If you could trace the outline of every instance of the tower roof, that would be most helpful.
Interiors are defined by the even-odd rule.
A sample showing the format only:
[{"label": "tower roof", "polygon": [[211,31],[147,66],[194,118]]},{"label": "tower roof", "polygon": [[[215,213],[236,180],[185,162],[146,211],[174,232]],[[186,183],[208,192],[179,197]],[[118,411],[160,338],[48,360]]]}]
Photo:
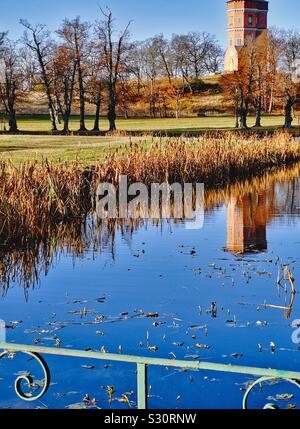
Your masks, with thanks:
[{"label": "tower roof", "polygon": [[241,1],[245,2],[260,3],[269,3],[269,0],[227,0],[227,3],[239,2]]},{"label": "tower roof", "polygon": [[229,9],[232,5],[233,7],[236,5],[239,7],[241,7],[241,3],[246,7],[251,9],[256,8],[262,11],[266,11],[266,13],[269,9],[269,1],[267,0],[227,0],[226,5],[227,3],[227,9]]}]

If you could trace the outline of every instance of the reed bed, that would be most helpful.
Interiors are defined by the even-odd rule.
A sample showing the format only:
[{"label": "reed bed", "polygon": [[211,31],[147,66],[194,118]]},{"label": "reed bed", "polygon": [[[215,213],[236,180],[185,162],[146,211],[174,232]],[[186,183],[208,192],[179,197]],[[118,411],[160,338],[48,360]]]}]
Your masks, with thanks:
[{"label": "reed bed", "polygon": [[182,138],[154,139],[151,145],[150,149],[138,144],[132,145],[129,151],[115,153],[106,158],[102,165],[95,169],[97,179],[105,179],[117,184],[119,174],[126,174],[131,182],[141,182],[146,184],[166,182],[203,182],[208,187],[216,187],[238,179],[258,174],[269,168],[288,164],[300,159],[300,143],[292,138],[288,133],[278,133],[271,137],[260,138],[255,136],[250,137],[229,133],[212,136],[208,135],[196,138]]},{"label": "reed bed", "polygon": [[46,236],[52,225],[62,221],[68,222],[75,218],[81,218],[89,209],[86,196],[90,189],[88,180],[79,165],[52,164],[45,161],[40,164],[36,162],[24,164],[18,168],[10,162],[0,164],[0,233],[1,245],[6,245],[6,237],[14,237],[15,242],[26,239],[30,240],[36,236]]},{"label": "reed bed", "polygon": [[0,244],[6,246],[13,240],[14,244],[25,245],[36,239],[46,239],[55,225],[63,223],[67,224],[79,220],[83,221],[92,208],[94,194],[99,182],[108,182],[118,184],[119,175],[127,175],[130,182],[141,182],[146,184],[166,182],[203,182],[207,188],[217,188],[237,180],[260,174],[271,168],[286,165],[300,160],[300,143],[291,138],[288,134],[278,133],[272,137],[258,138],[229,133],[226,135],[204,136],[197,138],[184,138],[154,139],[149,147],[142,144],[134,144],[127,151],[110,154],[102,161],[87,169],[80,160],[72,163],[54,162],[29,162],[17,167],[10,162],[0,163]]}]

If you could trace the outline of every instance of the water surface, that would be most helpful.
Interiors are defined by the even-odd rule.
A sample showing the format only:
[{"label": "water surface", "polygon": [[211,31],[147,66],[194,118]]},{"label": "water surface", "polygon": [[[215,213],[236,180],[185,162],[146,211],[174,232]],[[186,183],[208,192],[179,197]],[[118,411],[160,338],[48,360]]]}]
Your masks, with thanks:
[{"label": "water surface", "polygon": [[[292,342],[292,321],[300,317],[300,302],[298,292],[290,312],[268,306],[289,307],[291,300],[290,282],[277,283],[286,265],[293,274],[297,292],[300,284],[300,166],[248,182],[236,184],[225,190],[207,192],[204,228],[198,231],[186,229],[184,222],[138,222],[128,225],[76,226],[61,230],[50,241],[28,249],[1,249],[0,264],[2,283],[2,298],[0,302],[0,316],[7,324],[7,341],[55,347],[59,341],[61,347],[175,359],[199,359],[212,362],[299,371],[299,345]],[[22,402],[14,393],[13,383],[19,371],[30,371],[39,379],[42,375],[35,363],[18,354],[14,360],[0,360],[0,406],[16,408],[60,408],[85,406],[82,401],[86,393],[101,408],[128,408],[127,397],[132,407],[136,407],[136,373],[133,365],[115,363],[111,364],[67,358],[47,357],[52,376],[51,387],[41,400],[30,404]],[[149,406],[155,408],[240,408],[244,390],[254,378],[209,372],[192,372],[163,368],[149,368]],[[300,395],[296,388],[280,383],[255,391],[250,401],[251,407],[260,407],[271,401],[282,407],[300,407]],[[109,401],[107,386],[114,386],[113,400]],[[288,399],[281,401],[277,394],[289,394]],[[275,344],[275,352],[271,351],[270,342]]]}]

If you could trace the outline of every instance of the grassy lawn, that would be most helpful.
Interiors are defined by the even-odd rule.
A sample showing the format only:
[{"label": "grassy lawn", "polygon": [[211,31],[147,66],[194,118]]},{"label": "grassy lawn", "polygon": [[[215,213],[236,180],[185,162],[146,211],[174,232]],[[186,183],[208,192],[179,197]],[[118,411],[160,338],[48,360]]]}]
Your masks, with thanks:
[{"label": "grassy lawn", "polygon": [[[56,136],[10,136],[2,135],[0,138],[0,160],[11,160],[15,163],[19,163],[30,160],[41,160],[45,158],[52,160],[72,161],[78,159],[83,160],[88,163],[103,158],[109,151],[113,152],[127,147],[130,143],[129,137],[102,137]],[[132,141],[142,140],[140,138],[131,138]]]},{"label": "grassy lawn", "polygon": [[[234,127],[235,121],[233,117],[205,117],[203,118],[185,118],[175,119],[169,118],[165,119],[156,118],[158,119],[123,119],[119,118],[117,121],[117,126],[119,130],[134,131],[151,131],[155,130],[160,131],[175,131],[179,132],[190,131],[194,131],[206,129],[231,129]],[[50,131],[50,122],[48,116],[20,116],[18,120],[19,129],[22,131],[38,131],[45,132]],[[285,119],[281,116],[267,116],[262,119],[263,127],[278,127],[283,125]],[[72,116],[70,123],[70,129],[73,131],[77,131],[79,127],[78,117]],[[93,116],[87,116],[86,125],[89,130],[93,128]],[[108,128],[108,122],[106,118],[101,118],[101,130],[106,131]],[[249,126],[253,126],[255,119],[253,118],[249,118]],[[299,125],[296,118],[294,125]]]},{"label": "grassy lawn", "polygon": [[[134,142],[143,141],[149,141],[151,137],[93,136],[85,136],[19,135],[10,135],[4,134],[0,136],[0,160],[13,160],[16,164],[28,160],[40,160],[44,158],[51,160],[56,160],[71,161],[76,159],[80,159],[88,163],[98,160],[104,157],[106,153],[123,149],[130,144],[130,140]],[[118,119],[117,124],[119,130],[146,132],[156,130],[176,133],[193,132],[218,129],[223,130],[231,130],[234,123],[234,118],[230,117],[220,117],[214,118],[194,118],[168,119]],[[50,123],[47,116],[23,116],[19,118],[19,130],[26,131],[45,132],[50,131]],[[277,116],[263,117],[264,130],[274,129],[282,125],[283,121],[283,117]],[[78,117],[72,117],[71,124],[71,128],[75,131],[79,129]],[[93,121],[93,117],[87,117],[86,123],[88,128],[92,128]],[[101,120],[102,129],[106,130],[108,127],[107,119],[103,118]],[[249,118],[249,126],[254,126],[254,118]],[[294,125],[298,125],[297,120]]]}]

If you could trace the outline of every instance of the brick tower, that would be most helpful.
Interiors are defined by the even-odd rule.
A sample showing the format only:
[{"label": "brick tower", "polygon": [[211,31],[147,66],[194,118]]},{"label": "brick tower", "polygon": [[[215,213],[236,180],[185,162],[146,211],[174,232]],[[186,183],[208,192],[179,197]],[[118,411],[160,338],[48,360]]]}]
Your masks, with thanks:
[{"label": "brick tower", "polygon": [[238,70],[239,50],[246,44],[247,40],[256,38],[268,28],[268,1],[262,0],[229,0],[227,3],[227,17],[228,21],[227,25],[228,37],[228,47],[225,56],[225,63],[224,65],[225,71],[229,72]]}]

